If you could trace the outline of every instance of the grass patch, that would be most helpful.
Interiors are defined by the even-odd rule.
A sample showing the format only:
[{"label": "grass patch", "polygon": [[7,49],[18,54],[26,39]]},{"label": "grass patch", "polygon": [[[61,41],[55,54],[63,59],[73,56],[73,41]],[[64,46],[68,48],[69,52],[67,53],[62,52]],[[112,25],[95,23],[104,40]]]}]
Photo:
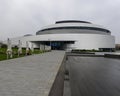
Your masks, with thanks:
[{"label": "grass patch", "polygon": [[[13,58],[11,59],[16,58],[22,57],[26,56],[26,49],[24,48],[22,48],[22,55],[21,53],[18,57],[18,48],[12,48],[13,52]],[[7,60],[7,56],[6,52],[7,48],[0,48],[0,61],[5,60]],[[34,49],[34,51],[33,53],[30,49],[30,54],[28,55],[36,54],[40,54],[48,51],[43,51],[38,49]]]}]

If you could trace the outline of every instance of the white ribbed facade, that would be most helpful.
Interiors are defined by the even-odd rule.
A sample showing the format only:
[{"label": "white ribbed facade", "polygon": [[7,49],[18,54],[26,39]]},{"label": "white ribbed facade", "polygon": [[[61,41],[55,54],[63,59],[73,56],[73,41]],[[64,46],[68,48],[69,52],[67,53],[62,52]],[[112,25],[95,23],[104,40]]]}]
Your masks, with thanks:
[{"label": "white ribbed facade", "polygon": [[114,36],[112,36],[110,31],[106,29],[105,28],[98,25],[93,24],[79,21],[77,22],[72,21],[72,22],[63,21],[62,23],[62,20],[59,24],[59,22],[53,25],[48,26],[44,27],[39,31],[37,32],[35,36],[27,36],[16,38],[12,38],[12,44],[17,45],[19,40],[21,40],[22,44],[22,47],[26,47],[26,41],[29,41],[29,47],[31,47],[31,43],[33,43],[35,48],[41,48],[41,46],[45,48],[52,46],[54,48],[67,50],[68,49],[72,50],[77,49],[85,49],[90,50],[94,49],[98,50],[103,48],[104,49],[114,49],[115,47],[115,40]]}]

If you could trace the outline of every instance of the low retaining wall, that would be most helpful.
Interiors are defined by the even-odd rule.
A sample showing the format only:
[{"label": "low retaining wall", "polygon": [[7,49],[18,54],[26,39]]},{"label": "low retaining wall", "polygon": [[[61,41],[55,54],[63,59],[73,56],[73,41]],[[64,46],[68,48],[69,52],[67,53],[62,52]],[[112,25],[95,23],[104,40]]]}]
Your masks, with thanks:
[{"label": "low retaining wall", "polygon": [[89,57],[87,56],[94,57],[103,57],[103,55],[99,55],[91,54],[83,54],[73,53],[67,52],[66,55],[69,56],[84,56]]},{"label": "low retaining wall", "polygon": [[120,55],[110,54],[105,54],[104,57],[109,58],[115,58],[120,59]]},{"label": "low retaining wall", "polygon": [[63,96],[64,82],[64,76],[65,68],[64,63],[66,60],[66,55],[65,55],[61,65],[57,74],[56,78],[50,91],[49,96]]}]

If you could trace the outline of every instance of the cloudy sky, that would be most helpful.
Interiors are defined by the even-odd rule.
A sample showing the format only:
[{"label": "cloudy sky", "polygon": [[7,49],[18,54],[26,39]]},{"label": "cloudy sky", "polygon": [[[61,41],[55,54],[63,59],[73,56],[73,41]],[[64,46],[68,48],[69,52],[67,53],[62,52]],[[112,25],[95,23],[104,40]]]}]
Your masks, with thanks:
[{"label": "cloudy sky", "polygon": [[11,38],[13,37],[22,36],[29,33],[30,34],[35,34],[42,26],[46,26],[47,25],[52,24],[56,21],[61,20],[80,20],[92,22],[92,23],[101,25],[111,30],[113,36],[114,35],[116,38],[116,43],[120,43],[120,0],[0,0],[0,40],[4,40],[9,37]]}]

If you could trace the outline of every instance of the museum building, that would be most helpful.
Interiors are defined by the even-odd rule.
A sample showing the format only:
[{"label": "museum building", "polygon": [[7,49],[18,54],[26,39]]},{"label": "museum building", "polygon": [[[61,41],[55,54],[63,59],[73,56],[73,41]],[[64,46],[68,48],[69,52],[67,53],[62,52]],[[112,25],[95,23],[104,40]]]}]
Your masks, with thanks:
[{"label": "museum building", "polygon": [[29,46],[30,48],[34,46],[34,48],[40,48],[41,50],[45,50],[50,48],[53,50],[94,50],[109,51],[113,51],[115,48],[115,37],[111,35],[111,31],[99,25],[94,24],[90,22],[83,21],[71,20],[67,20],[65,21],[58,21],[54,24],[46,26],[42,28],[38,31],[37,30],[36,35],[26,35],[22,37],[15,38],[11,38],[11,41],[13,45],[18,45],[18,43],[19,39],[22,43],[22,47],[26,47],[26,42],[29,42]]}]

